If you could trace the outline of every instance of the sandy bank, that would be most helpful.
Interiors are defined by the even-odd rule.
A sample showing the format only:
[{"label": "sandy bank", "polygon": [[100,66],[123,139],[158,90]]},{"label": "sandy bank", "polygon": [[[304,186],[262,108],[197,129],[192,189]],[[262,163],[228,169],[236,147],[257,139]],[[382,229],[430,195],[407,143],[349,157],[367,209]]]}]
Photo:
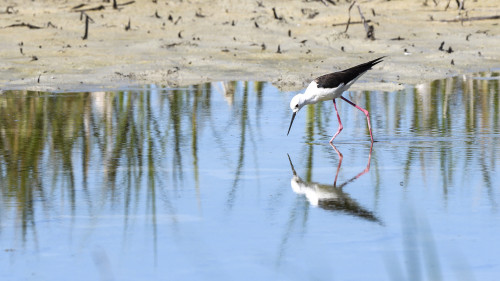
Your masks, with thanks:
[{"label": "sandy bank", "polygon": [[[416,83],[472,71],[488,70],[500,66],[500,19],[484,20],[466,20],[478,17],[500,15],[500,7],[497,0],[465,1],[465,10],[460,12],[463,22],[441,22],[456,19],[460,16],[454,0],[446,11],[447,1],[439,1],[437,7],[432,0],[425,5],[423,1],[362,1],[358,3],[364,16],[374,27],[375,40],[367,39],[363,24],[352,24],[345,34],[345,25],[333,25],[347,22],[349,3],[342,1],[333,5],[325,0],[326,5],[320,1],[156,1],[137,1],[114,9],[113,4],[100,1],[54,1],[9,0],[0,2],[0,89],[70,90],[153,83],[169,86],[178,86],[220,80],[260,80],[271,81],[283,89],[300,89],[313,77],[385,55],[387,59],[367,74],[357,88],[375,87],[381,89],[400,88],[402,83]],[[88,38],[84,41],[85,15],[81,21],[83,10],[90,18]],[[359,9],[355,5],[351,11],[351,21],[360,21]]]}]

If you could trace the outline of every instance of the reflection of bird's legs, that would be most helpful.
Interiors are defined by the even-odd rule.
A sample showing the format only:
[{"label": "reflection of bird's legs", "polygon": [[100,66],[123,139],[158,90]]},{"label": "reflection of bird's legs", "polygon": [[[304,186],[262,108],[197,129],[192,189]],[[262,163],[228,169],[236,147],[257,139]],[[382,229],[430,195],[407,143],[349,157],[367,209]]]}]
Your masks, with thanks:
[{"label": "reflection of bird's legs", "polygon": [[330,144],[336,152],[339,157],[339,162],[338,164],[336,173],[334,183],[334,187],[336,187],[336,184],[340,168],[342,163],[343,157],[342,153],[340,153],[340,152],[330,141]]},{"label": "reflection of bird's legs", "polygon": [[371,159],[372,150],[373,146],[373,144],[372,142],[369,153],[368,162],[366,168],[360,173],[356,176],[356,179],[360,177],[369,171],[370,167]]}]

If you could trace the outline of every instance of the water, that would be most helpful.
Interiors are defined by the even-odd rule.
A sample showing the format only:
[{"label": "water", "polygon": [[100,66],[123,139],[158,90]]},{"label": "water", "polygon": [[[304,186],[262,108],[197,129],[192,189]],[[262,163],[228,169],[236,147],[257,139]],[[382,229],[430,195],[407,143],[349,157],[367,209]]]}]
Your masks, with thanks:
[{"label": "water", "polygon": [[498,72],[445,79],[395,92],[351,92],[344,95],[370,111],[375,142],[371,148],[364,114],[341,100],[338,105],[344,128],[332,147],[327,143],[338,126],[331,102],[305,107],[297,116],[289,136],[285,136],[292,115],[288,105],[295,92],[281,92],[269,83],[255,82],[212,83],[175,89],[152,86],[120,92],[68,93],[6,92],[0,95],[0,280],[260,280],[264,279],[281,280],[496,280],[500,276],[499,215],[500,109]]}]

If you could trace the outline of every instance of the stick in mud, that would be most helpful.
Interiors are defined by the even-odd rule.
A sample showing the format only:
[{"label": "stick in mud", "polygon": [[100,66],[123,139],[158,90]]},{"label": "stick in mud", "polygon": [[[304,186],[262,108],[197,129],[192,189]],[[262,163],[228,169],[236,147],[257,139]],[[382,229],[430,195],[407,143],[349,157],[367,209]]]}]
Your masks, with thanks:
[{"label": "stick in mud", "polygon": [[105,8],[104,4],[99,6],[90,8],[80,9],[73,8],[75,12],[79,12],[94,11],[104,10]]},{"label": "stick in mud", "polygon": [[23,56],[24,55],[23,50],[23,44],[24,46],[23,42],[21,42],[17,45],[20,47],[20,52]]},{"label": "stick in mud", "polygon": [[[464,5],[464,1],[466,0],[455,0],[457,4],[458,8],[458,10],[463,10],[465,9]],[[449,8],[451,1],[452,0],[448,0],[447,5],[445,7],[445,11]]]},{"label": "stick in mud", "polygon": [[277,20],[281,20],[284,18],[282,17],[278,17],[275,7],[272,8],[272,9],[274,16],[275,19]]},{"label": "stick in mud", "polygon": [[500,19],[500,15],[496,15],[492,16],[482,16],[465,18],[448,20],[440,20],[440,22],[455,22],[472,21],[487,20],[491,20]]},{"label": "stick in mud", "polygon": [[126,31],[130,30],[131,26],[131,22],[130,17],[128,23],[125,27],[125,28]]},{"label": "stick in mud", "polygon": [[81,21],[82,19],[82,17],[85,16],[85,32],[83,38],[82,36],[82,40],[86,40],[88,37],[88,31],[89,23],[90,21],[94,22],[93,19],[90,18],[85,12],[81,12],[80,19]]},{"label": "stick in mud", "polygon": [[80,4],[78,5],[71,8],[73,10],[74,10],[84,7],[86,4]]},{"label": "stick in mud", "polygon": [[28,27],[30,29],[42,29],[43,27],[33,25],[29,23],[21,22],[23,23],[10,24],[12,25],[6,26],[6,28],[11,27]]},{"label": "stick in mud", "polygon": [[[361,24],[364,22],[360,21],[350,21],[352,22],[342,23],[335,23],[331,25],[333,26],[339,26],[353,24]],[[368,23],[373,22],[369,19],[365,21]]]},{"label": "stick in mud", "polygon": [[81,38],[84,40],[86,40],[88,37],[88,30],[89,20],[89,16],[87,15],[84,16],[86,17],[85,24],[85,32],[83,37]]},{"label": "stick in mud", "polygon": [[366,33],[367,38],[373,40],[375,40],[374,33],[374,26],[372,25],[368,25],[359,5],[357,5],[358,10],[361,18],[362,18],[363,23]]},{"label": "stick in mud", "polygon": [[443,49],[445,42],[446,41],[442,41],[439,48],[437,49],[440,51],[444,51],[444,47]]},{"label": "stick in mud", "polygon": [[353,1],[349,7],[348,12],[348,19],[345,31],[343,32],[346,33],[347,33],[351,20],[351,17],[350,12],[352,8],[356,3],[356,1]]}]

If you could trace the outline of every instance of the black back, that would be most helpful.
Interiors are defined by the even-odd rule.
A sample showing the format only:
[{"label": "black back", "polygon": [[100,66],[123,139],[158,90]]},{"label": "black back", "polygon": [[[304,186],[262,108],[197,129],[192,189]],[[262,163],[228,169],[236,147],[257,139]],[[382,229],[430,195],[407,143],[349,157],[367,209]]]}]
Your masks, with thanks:
[{"label": "black back", "polygon": [[360,75],[370,69],[375,65],[381,62],[385,56],[373,60],[356,66],[351,68],[340,71],[320,76],[314,80],[318,84],[318,88],[335,88],[342,84],[346,84],[355,79]]}]

